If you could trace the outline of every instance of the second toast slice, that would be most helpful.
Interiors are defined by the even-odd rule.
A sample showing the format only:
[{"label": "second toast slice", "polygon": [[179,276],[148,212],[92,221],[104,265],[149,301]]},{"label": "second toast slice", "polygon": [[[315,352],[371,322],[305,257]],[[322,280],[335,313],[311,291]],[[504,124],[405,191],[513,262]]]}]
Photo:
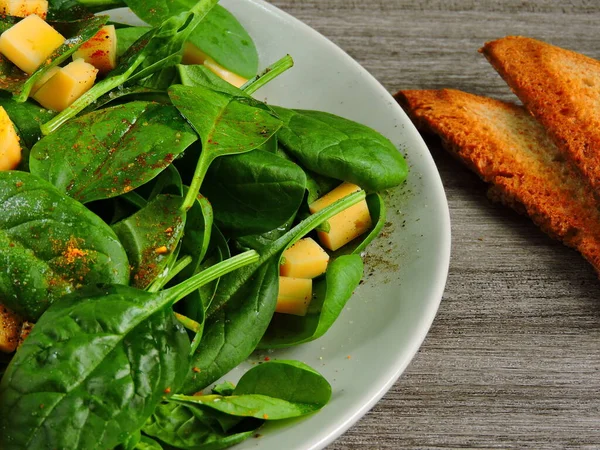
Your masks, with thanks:
[{"label": "second toast slice", "polygon": [[490,197],[526,214],[549,235],[578,250],[594,267],[600,275],[600,213],[597,209],[593,191],[570,166],[548,136],[542,126],[522,107],[512,104],[455,90],[411,90],[398,92],[395,97],[411,117],[419,129],[437,134],[441,137],[447,149],[461,160],[485,181],[491,184]]},{"label": "second toast slice", "polygon": [[484,44],[481,51],[504,79],[530,112],[540,121],[561,151],[581,172],[598,194],[600,194],[600,116],[597,112],[600,108],[600,61],[591,58],[579,53],[565,49],[531,38],[516,36],[510,36]]}]

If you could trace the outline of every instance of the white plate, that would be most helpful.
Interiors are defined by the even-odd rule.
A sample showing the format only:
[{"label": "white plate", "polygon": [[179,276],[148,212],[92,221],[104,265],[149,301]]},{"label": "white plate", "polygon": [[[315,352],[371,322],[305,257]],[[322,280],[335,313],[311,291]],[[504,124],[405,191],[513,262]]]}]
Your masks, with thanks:
[{"label": "white plate", "polygon": [[[328,111],[370,126],[387,136],[407,157],[411,169],[407,185],[386,195],[389,223],[384,233],[367,251],[365,283],[358,288],[337,322],[323,338],[296,348],[267,354],[271,358],[298,359],[320,371],[332,384],[334,392],[331,403],[318,413],[304,419],[271,425],[261,430],[259,439],[252,438],[237,446],[236,450],[259,448],[263,450],[306,450],[321,449],[338,437],[375,405],[406,368],[426,336],[439,306],[447,276],[450,253],[450,226],[448,206],[439,175],[427,147],[410,121],[388,92],[367,72],[341,49],[306,25],[262,0],[224,0],[220,2],[241,21],[255,41],[263,68],[288,53],[295,59],[295,67],[256,93],[254,97],[283,106]],[[224,378],[236,381],[248,366],[244,365]],[[119,18],[133,18],[119,14]]]}]

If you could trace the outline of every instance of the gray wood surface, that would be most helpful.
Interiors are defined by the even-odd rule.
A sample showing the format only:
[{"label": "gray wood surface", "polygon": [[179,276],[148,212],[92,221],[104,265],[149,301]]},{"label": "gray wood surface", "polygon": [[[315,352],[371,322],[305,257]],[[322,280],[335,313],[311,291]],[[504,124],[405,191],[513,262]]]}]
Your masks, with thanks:
[{"label": "gray wood surface", "polygon": [[[600,448],[600,283],[592,269],[578,254],[547,238],[528,220],[487,200],[483,183],[446,155],[434,138],[427,141],[442,176],[450,206],[453,240],[451,267],[444,297],[437,318],[424,344],[406,372],[379,404],[349,431],[330,446],[329,450],[355,449],[444,448]],[[499,0],[426,0],[271,0],[274,4],[304,21],[337,43],[376,77],[391,93],[400,89],[449,87],[505,99],[515,98],[477,50],[486,41],[512,34],[532,36],[600,59],[600,2],[596,0]]]}]

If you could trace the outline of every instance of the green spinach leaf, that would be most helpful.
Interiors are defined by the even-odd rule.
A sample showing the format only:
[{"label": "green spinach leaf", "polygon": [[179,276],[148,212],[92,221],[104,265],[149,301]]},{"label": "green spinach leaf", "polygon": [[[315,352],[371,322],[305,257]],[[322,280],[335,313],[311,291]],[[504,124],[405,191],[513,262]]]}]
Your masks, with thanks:
[{"label": "green spinach leaf", "polygon": [[261,234],[279,227],[295,215],[303,201],[306,187],[306,177],[304,171],[297,165],[267,151],[257,149],[251,152],[223,157],[214,162],[208,170],[202,193],[210,199],[215,211],[215,219],[221,228],[235,235]]},{"label": "green spinach leaf", "polygon": [[175,320],[170,306],[208,282],[257,261],[258,253],[250,251],[215,265],[180,284],[159,293],[151,293],[124,286],[111,286],[91,288],[66,296],[52,305],[40,319],[23,345],[12,360],[0,382],[0,447],[7,450],[25,448],[111,448],[125,441],[142,426],[165,394],[177,389],[189,363],[189,340],[186,333]]},{"label": "green spinach leaf", "polygon": [[388,139],[370,128],[352,121],[325,112],[302,110],[292,110],[279,107],[272,108],[285,123],[278,135],[279,140],[293,157],[309,170],[325,176],[353,183],[368,191],[379,191],[399,185],[406,179],[408,167],[402,155]]},{"label": "green spinach leaf", "polygon": [[314,294],[307,315],[302,317],[285,314],[275,314],[267,331],[259,344],[258,348],[284,348],[312,341],[324,335],[336,320],[359,283],[363,275],[363,265],[361,257],[357,254],[341,256],[332,260],[329,264],[325,279],[316,282],[313,290]]},{"label": "green spinach leaf", "polygon": [[117,196],[139,187],[156,176],[172,163],[173,159],[198,138],[173,106],[144,102],[132,102],[91,113],[69,122],[60,131],[45,137],[34,146],[31,153],[30,166],[33,173],[51,182],[61,191],[83,203]]},{"label": "green spinach leaf", "polygon": [[130,49],[132,45],[140,39],[140,38],[152,29],[149,27],[131,26],[133,27],[125,27],[116,29],[117,41],[117,57],[120,58]]},{"label": "green spinach leaf", "polygon": [[5,304],[28,319],[35,320],[57,299],[82,286],[100,283],[127,283],[129,279],[129,264],[124,250],[113,231],[102,220],[76,201],[64,196],[48,183],[27,172],[0,172],[0,268],[0,296]]},{"label": "green spinach leaf", "polygon": [[208,450],[216,450],[226,448],[241,442],[251,436],[255,430],[261,425],[262,421],[248,421],[241,431],[235,431],[231,433],[223,429],[219,420],[219,413],[188,405],[170,402],[161,404],[146,423],[143,429],[144,433],[155,438],[168,445],[179,449]]},{"label": "green spinach leaf", "polygon": [[212,395],[194,396],[173,395],[170,400],[178,403],[199,405],[230,415],[244,417],[251,417],[268,420],[279,420],[302,416],[319,410],[329,402],[332,392],[330,384],[316,371],[303,363],[295,361],[273,361],[253,367],[241,378],[231,396]]},{"label": "green spinach leaf", "polygon": [[5,449],[30,448],[113,448],[142,426],[168,389],[178,389],[184,369],[189,364],[188,353],[189,341],[185,332],[176,322],[163,296],[150,294],[123,286],[114,286],[69,296],[51,306],[38,322],[11,363],[0,384],[0,446]]},{"label": "green spinach leaf", "polygon": [[[245,78],[252,78],[258,72],[258,53],[252,39],[236,18],[223,7],[216,5],[206,18],[201,27],[196,28],[189,37],[189,41],[225,68]],[[128,5],[138,17],[152,25],[157,25],[166,17],[170,17],[188,9],[193,5],[195,0],[152,0],[149,5],[148,0],[126,0]]]},{"label": "green spinach leaf", "polygon": [[126,250],[131,266],[131,285],[144,290],[163,272],[169,261],[168,255],[174,253],[182,236],[186,221],[186,213],[180,209],[183,198],[169,195],[159,195],[146,206],[130,217],[117,223],[112,227]]},{"label": "green spinach leaf", "polygon": [[194,176],[184,203],[185,208],[191,207],[200,188],[210,165],[217,157],[248,152],[261,146],[273,136],[281,126],[281,122],[264,103],[255,100],[246,96],[236,96],[223,92],[219,92],[200,86],[191,87],[179,85],[169,88],[169,95],[174,105],[190,123],[200,136],[203,148],[199,158]]}]

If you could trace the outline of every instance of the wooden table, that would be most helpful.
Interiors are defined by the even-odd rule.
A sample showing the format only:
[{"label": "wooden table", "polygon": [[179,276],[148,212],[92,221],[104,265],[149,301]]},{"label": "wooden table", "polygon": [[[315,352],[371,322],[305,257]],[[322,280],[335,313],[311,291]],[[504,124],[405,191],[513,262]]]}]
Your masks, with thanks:
[{"label": "wooden table", "polygon": [[[328,448],[332,450],[376,448],[600,448],[600,284],[594,271],[577,253],[547,238],[528,219],[487,201],[485,184],[444,153],[436,139],[426,140],[441,173],[450,205],[453,241],[450,272],[444,297],[436,320],[422,348],[400,380],[368,415]],[[356,59],[389,90],[450,87],[505,99],[515,99],[504,83],[477,50],[486,41],[512,34],[529,35],[600,59],[600,2],[588,0],[444,0],[271,0],[275,4],[323,33]]]}]

